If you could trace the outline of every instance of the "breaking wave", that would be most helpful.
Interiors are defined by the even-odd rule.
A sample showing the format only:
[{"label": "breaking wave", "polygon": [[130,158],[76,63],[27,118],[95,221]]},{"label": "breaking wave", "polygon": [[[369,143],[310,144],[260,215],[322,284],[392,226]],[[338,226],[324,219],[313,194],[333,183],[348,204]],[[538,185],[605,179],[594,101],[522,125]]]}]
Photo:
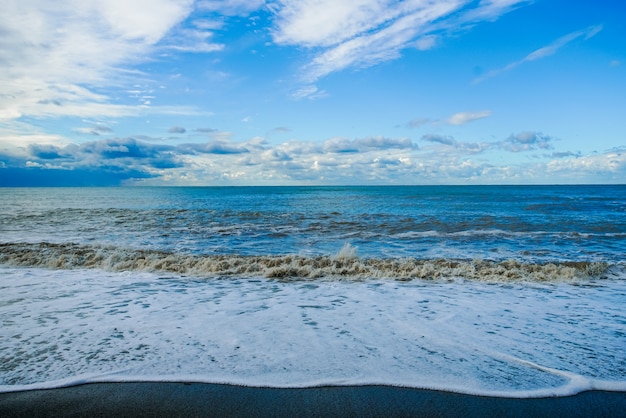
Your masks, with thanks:
[{"label": "breaking wave", "polygon": [[428,280],[454,280],[459,279],[492,282],[557,282],[606,277],[611,267],[607,262],[566,261],[547,263],[536,263],[513,260],[496,261],[488,260],[393,258],[359,258],[355,247],[346,244],[335,256],[268,255],[254,256],[232,255],[190,255],[151,250],[123,249],[111,246],[83,245],[72,243],[4,243],[0,244],[0,264],[15,267],[33,267],[55,269],[99,269],[111,271],[131,271],[164,272],[203,277],[236,277],[247,278],[262,277],[286,281],[319,279],[344,280],[391,279],[405,281],[417,279]]}]

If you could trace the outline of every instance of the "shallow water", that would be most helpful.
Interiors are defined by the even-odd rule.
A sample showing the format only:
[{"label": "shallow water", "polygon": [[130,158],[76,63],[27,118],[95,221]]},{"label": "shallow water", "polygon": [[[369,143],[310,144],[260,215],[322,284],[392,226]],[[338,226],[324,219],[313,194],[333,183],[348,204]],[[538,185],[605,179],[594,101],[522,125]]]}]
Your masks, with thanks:
[{"label": "shallow water", "polygon": [[362,384],[383,384],[515,397],[565,395],[589,389],[626,390],[626,338],[625,211],[626,188],[621,186],[547,187],[214,188],[64,189],[0,189],[0,391],[47,387],[87,381],[185,380],[279,387]]}]

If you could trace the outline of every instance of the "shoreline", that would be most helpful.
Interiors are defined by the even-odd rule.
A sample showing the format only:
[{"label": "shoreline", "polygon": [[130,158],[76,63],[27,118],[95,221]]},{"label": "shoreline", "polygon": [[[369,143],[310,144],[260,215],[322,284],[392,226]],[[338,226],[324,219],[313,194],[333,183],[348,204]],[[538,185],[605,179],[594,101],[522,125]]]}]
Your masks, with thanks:
[{"label": "shoreline", "polygon": [[271,388],[249,387],[221,384],[174,382],[134,382],[130,383],[89,383],[59,388],[0,393],[0,416],[7,418],[20,417],[75,417],[98,416],[135,417],[193,417],[197,416],[234,417],[340,417],[344,416],[373,417],[377,416],[394,417],[434,416],[441,417],[481,417],[485,416],[516,417],[540,416],[559,417],[626,417],[626,392],[615,392],[592,390],[569,396],[538,398],[511,398],[479,396],[440,391],[376,385],[368,386],[329,386],[306,388]]}]

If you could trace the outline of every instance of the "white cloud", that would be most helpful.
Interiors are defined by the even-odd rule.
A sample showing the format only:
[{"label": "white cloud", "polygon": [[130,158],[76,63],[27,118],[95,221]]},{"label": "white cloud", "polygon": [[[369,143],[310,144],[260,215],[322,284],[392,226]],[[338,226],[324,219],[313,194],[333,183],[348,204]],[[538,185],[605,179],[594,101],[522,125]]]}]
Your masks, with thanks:
[{"label": "white cloud", "polygon": [[264,5],[265,0],[199,0],[196,6],[199,10],[218,13],[223,15],[236,16],[246,15],[251,12],[260,8]]},{"label": "white cloud", "polygon": [[431,49],[436,46],[439,37],[434,35],[427,35],[420,38],[416,41],[415,46],[418,50],[423,51]]},{"label": "white cloud", "polygon": [[476,120],[484,118],[490,116],[492,112],[488,110],[476,112],[460,112],[455,114],[448,118],[446,122],[451,125],[463,125]]},{"label": "white cloud", "polygon": [[401,50],[408,48],[424,50],[434,47],[439,38],[439,31],[454,31],[482,20],[493,20],[526,0],[482,1],[477,4],[461,0],[346,0],[342,1],[328,0],[279,0],[271,6],[276,16],[275,27],[272,33],[275,42],[282,45],[292,45],[310,48],[315,54],[313,58],[303,69],[302,79],[309,84],[333,72],[349,68],[361,68],[399,57]]},{"label": "white cloud", "polygon": [[594,25],[582,30],[573,32],[563,36],[546,46],[533,51],[520,60],[511,63],[500,69],[493,70],[482,76],[474,80],[472,84],[477,84],[506,72],[510,71],[527,62],[533,61],[550,56],[558,52],[562,48],[573,41],[580,38],[584,38],[584,40],[588,40],[597,34],[603,29],[603,25]]},{"label": "white cloud", "polygon": [[327,93],[323,90],[319,90],[317,86],[313,85],[307,85],[300,88],[291,94],[292,98],[298,100],[303,99],[307,99],[314,100],[322,98],[327,97]]},{"label": "white cloud", "polygon": [[11,119],[22,115],[49,116],[71,115],[76,116],[117,116],[135,114],[136,110],[131,107],[110,104],[110,98],[101,93],[96,93],[89,86],[108,86],[111,75],[115,75],[116,84],[133,75],[122,67],[146,58],[153,50],[156,44],[178,23],[191,13],[193,0],[117,0],[101,1],[61,0],[52,2],[44,0],[5,0],[0,11],[0,61],[4,67],[0,75],[0,118]]},{"label": "white cloud", "polygon": [[[560,155],[556,159],[545,155],[531,163],[525,162],[512,163],[499,159],[488,159],[484,154],[477,158],[479,152],[486,150],[503,150],[501,143],[472,144],[458,141],[451,137],[432,135],[426,135],[421,139],[434,145],[420,149],[405,138],[368,137],[354,139],[332,138],[322,143],[296,140],[270,145],[261,138],[255,138],[242,142],[215,139],[203,144],[183,144],[175,146],[152,143],[133,138],[112,138],[79,144],[65,144],[52,140],[46,145],[43,138],[37,138],[31,146],[24,143],[11,154],[0,148],[3,169],[35,167],[42,169],[86,170],[123,174],[121,178],[133,184],[227,185],[294,184],[452,184],[570,182],[622,182],[626,172],[626,149],[617,149],[598,154],[577,157]],[[539,149],[546,136],[531,132],[523,132],[512,136],[506,141]]]}]

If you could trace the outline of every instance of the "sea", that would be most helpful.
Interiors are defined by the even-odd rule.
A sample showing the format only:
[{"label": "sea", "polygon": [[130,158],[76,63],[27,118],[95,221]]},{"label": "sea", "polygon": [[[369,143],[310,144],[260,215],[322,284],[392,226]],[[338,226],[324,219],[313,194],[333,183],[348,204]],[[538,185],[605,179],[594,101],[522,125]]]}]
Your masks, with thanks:
[{"label": "sea", "polygon": [[285,388],[343,385],[388,385],[503,397],[567,396],[587,390],[626,391],[626,185],[556,186],[145,187],[93,188],[0,188],[0,392],[59,387],[91,382],[182,381]]}]

